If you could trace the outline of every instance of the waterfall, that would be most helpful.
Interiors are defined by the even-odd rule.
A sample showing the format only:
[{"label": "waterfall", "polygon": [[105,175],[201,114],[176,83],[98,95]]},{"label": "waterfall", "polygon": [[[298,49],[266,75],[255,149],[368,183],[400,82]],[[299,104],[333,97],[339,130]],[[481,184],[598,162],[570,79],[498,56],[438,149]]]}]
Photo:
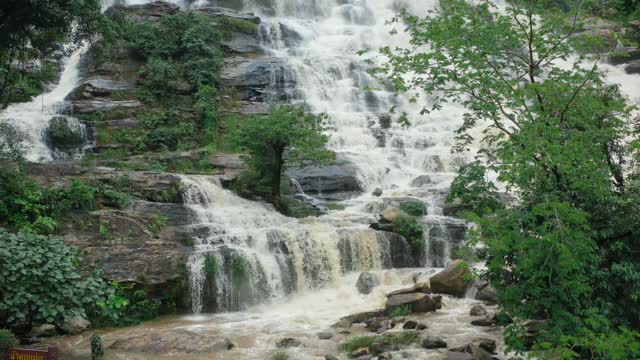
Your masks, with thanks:
[{"label": "waterfall", "polygon": [[393,266],[389,244],[374,231],[358,224],[339,228],[328,222],[319,221],[311,218],[299,220],[283,216],[269,205],[246,200],[221,187],[217,179],[207,176],[183,176],[181,193],[185,204],[191,209],[193,237],[196,243],[188,262],[192,303],[192,309],[195,313],[210,311],[238,310],[250,305],[289,295],[295,290],[314,289],[334,282],[346,272],[367,270]]},{"label": "waterfall", "polygon": [[[87,49],[86,45],[75,50],[65,62],[59,82],[52,90],[34,98],[31,102],[13,104],[0,113],[0,121],[6,122],[25,135],[24,143],[27,151],[26,156],[27,160],[39,162],[53,160],[55,153],[48,145],[47,136],[47,131],[51,119],[57,114],[64,114],[68,106],[64,99],[78,84],[80,80],[80,71],[78,67],[82,56]],[[62,155],[59,151],[57,155]]]}]

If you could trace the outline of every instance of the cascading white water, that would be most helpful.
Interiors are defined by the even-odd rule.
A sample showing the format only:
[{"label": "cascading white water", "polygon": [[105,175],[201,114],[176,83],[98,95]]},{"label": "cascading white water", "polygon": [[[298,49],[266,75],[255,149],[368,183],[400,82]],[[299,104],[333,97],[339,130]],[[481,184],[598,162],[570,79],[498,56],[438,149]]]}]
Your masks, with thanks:
[{"label": "cascading white water", "polygon": [[[189,260],[192,306],[194,312],[209,311],[236,310],[255,303],[273,298],[281,298],[295,290],[312,289],[335,282],[346,270],[359,271],[382,268],[385,264],[385,256],[389,257],[389,250],[383,251],[384,240],[373,231],[359,224],[338,228],[328,223],[307,219],[301,221],[281,215],[268,205],[245,200],[222,188],[215,178],[204,176],[184,176],[182,180],[182,192],[184,201],[194,213],[192,225],[196,248]],[[386,259],[386,267],[392,261]]]},{"label": "cascading white water", "polygon": [[80,73],[78,65],[88,46],[81,46],[65,61],[59,83],[50,91],[34,98],[31,102],[13,104],[0,113],[0,121],[7,123],[15,128],[25,136],[26,156],[27,160],[38,162],[53,160],[53,153],[47,144],[46,131],[53,116],[64,112],[67,105],[63,99],[77,86],[80,80]]}]

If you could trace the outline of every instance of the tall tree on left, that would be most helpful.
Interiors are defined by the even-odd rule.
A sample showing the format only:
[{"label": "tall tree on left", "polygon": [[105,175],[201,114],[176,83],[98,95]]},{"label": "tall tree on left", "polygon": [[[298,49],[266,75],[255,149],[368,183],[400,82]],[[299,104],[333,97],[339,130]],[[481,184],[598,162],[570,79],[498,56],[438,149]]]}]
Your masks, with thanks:
[{"label": "tall tree on left", "polygon": [[100,0],[2,0],[0,4],[0,107],[6,108],[11,101],[14,93],[21,83],[23,74],[20,70],[21,66],[25,61],[44,58],[57,51],[69,52],[86,40],[96,35],[99,31],[103,22]]}]

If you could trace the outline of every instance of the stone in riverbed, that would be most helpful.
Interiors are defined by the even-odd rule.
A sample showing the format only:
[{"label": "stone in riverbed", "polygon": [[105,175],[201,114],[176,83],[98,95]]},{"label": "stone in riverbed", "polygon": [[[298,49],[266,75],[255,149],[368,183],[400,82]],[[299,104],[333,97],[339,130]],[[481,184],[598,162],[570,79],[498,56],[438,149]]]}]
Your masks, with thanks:
[{"label": "stone in riverbed", "polygon": [[471,343],[458,347],[449,349],[449,353],[460,353],[472,355],[471,359],[478,360],[489,360],[493,359],[493,353],[496,345],[494,340],[482,338],[476,338]]},{"label": "stone in riverbed", "polygon": [[388,207],[383,211],[382,216],[382,220],[386,222],[391,223],[397,218],[401,216],[407,216],[407,214],[403,211],[397,208],[393,207]]},{"label": "stone in riverbed", "polygon": [[338,358],[332,355],[326,354],[328,355],[325,355],[324,359],[327,360],[339,360]]},{"label": "stone in riverbed", "polygon": [[422,175],[420,176],[419,176],[413,180],[412,181],[410,185],[413,187],[418,188],[431,183],[432,181],[429,175]]},{"label": "stone in riverbed", "polygon": [[487,310],[481,305],[474,305],[470,310],[470,316],[484,316],[488,314]]},{"label": "stone in riverbed", "polygon": [[330,339],[334,337],[334,333],[329,331],[325,331],[323,332],[319,332],[317,335],[319,339],[326,340]]},{"label": "stone in riverbed", "polygon": [[431,290],[435,293],[447,294],[462,298],[465,294],[467,286],[470,281],[467,277],[471,276],[468,264],[462,260],[456,260],[449,263],[445,269],[432,277],[430,279]]},{"label": "stone in riverbed", "polygon": [[168,330],[150,330],[140,335],[125,338],[117,340],[108,348],[128,352],[148,353],[161,355],[186,354],[196,354],[224,351],[229,350],[235,346],[232,342],[227,339],[218,340],[195,332],[182,329],[172,329]]},{"label": "stone in riverbed", "polygon": [[367,272],[362,272],[358,278],[356,284],[358,291],[362,294],[370,294],[373,289],[380,284],[378,277],[374,274]]},{"label": "stone in riverbed", "polygon": [[404,294],[394,295],[388,298],[387,301],[386,308],[389,309],[400,306],[409,305],[413,313],[418,313],[436,311],[437,307],[437,303],[429,295],[422,293],[412,293],[408,294]]},{"label": "stone in riverbed", "polygon": [[382,189],[378,188],[377,188],[372,192],[372,196],[373,195],[377,197],[380,197],[383,193]]},{"label": "stone in riverbed", "polygon": [[478,319],[471,321],[471,325],[478,326],[488,327],[495,326],[497,323],[497,319],[493,316],[486,316],[486,317],[479,319]]},{"label": "stone in riverbed", "polygon": [[387,297],[391,297],[391,296],[404,294],[415,293],[419,293],[430,294],[431,290],[428,284],[426,283],[417,283],[411,287],[403,289],[396,290],[391,292],[392,293],[387,294]]},{"label": "stone in riverbed", "polygon": [[403,326],[403,329],[409,329],[407,330],[414,329],[417,327],[418,323],[415,321],[410,320],[410,321],[405,322]]},{"label": "stone in riverbed", "polygon": [[275,344],[279,348],[300,347],[302,344],[299,340],[292,338],[284,338],[280,340]]},{"label": "stone in riverbed", "polygon": [[446,348],[447,344],[442,338],[434,336],[427,336],[422,340],[421,344],[423,348],[427,349],[431,349]]}]

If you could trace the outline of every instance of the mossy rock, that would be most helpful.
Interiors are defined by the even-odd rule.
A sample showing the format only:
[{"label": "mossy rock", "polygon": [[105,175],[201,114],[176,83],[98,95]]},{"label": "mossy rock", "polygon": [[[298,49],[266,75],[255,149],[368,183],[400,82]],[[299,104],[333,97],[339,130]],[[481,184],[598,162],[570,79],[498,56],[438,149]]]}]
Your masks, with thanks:
[{"label": "mossy rock", "polygon": [[50,123],[47,132],[49,140],[52,146],[56,148],[71,148],[81,146],[85,140],[84,128],[77,119],[64,116],[56,116],[50,120]]}]

